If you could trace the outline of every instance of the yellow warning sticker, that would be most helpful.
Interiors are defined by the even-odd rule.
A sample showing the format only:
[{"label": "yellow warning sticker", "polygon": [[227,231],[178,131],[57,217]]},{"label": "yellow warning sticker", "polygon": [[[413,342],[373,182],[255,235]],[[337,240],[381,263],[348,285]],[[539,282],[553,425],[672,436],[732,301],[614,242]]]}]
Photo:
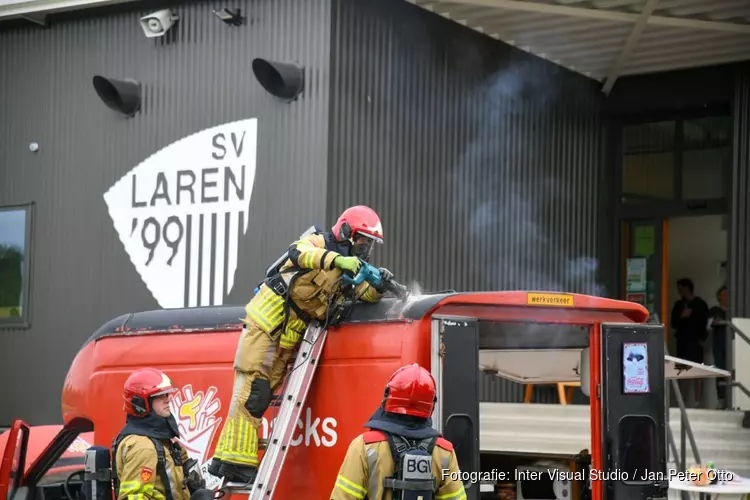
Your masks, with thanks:
[{"label": "yellow warning sticker", "polygon": [[527,305],[562,307],[574,307],[574,296],[570,294],[540,293],[527,293]]}]

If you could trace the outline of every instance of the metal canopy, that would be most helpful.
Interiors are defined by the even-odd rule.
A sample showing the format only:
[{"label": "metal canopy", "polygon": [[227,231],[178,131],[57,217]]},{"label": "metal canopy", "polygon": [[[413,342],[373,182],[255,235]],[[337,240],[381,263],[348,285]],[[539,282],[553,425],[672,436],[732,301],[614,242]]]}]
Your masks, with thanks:
[{"label": "metal canopy", "polygon": [[[632,75],[750,60],[750,0],[405,0],[480,32],[594,79],[603,83],[603,91],[608,94],[617,78],[623,75]],[[133,0],[0,0],[0,20],[20,17],[44,24],[46,14],[109,4],[129,2]]]},{"label": "metal canopy", "polygon": [[[578,370],[579,366],[581,349],[546,349],[542,350],[479,350],[479,369],[522,384],[549,384],[567,382],[578,382],[580,378]],[[665,355],[665,379],[672,379],[717,378],[730,376],[730,372],[711,366],[695,363],[682,359]]]},{"label": "metal canopy", "polygon": [[665,371],[665,377],[668,379],[687,379],[710,378],[724,378],[732,375],[729,371],[720,369],[716,367],[697,363],[667,355],[665,358],[666,362]]},{"label": "metal canopy", "polygon": [[0,21],[10,19],[21,18],[38,24],[45,25],[48,14],[78,10],[114,4],[131,2],[136,0],[0,0]]},{"label": "metal canopy", "polygon": [[603,83],[603,92],[608,93],[619,76],[640,74],[750,60],[750,0],[407,0],[414,4],[497,39],[594,79]]}]

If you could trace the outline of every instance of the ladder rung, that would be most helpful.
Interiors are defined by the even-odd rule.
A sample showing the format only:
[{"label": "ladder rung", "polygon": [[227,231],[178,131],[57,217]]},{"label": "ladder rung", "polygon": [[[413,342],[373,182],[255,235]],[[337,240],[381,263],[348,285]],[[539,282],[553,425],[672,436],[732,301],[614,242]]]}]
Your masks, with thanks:
[{"label": "ladder rung", "polygon": [[248,494],[252,492],[252,485],[246,485],[245,483],[237,482],[231,482],[223,484],[219,491],[225,491],[230,494]]}]

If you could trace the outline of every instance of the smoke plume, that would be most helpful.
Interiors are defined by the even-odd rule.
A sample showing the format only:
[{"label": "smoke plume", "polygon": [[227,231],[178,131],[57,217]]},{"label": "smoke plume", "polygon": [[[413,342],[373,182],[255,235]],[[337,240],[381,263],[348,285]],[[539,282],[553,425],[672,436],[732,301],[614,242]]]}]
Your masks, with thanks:
[{"label": "smoke plume", "polygon": [[[451,181],[456,190],[455,216],[468,222],[465,237],[475,246],[470,257],[476,279],[488,290],[542,290],[575,292],[603,296],[607,292],[597,279],[596,235],[596,173],[580,173],[574,180],[560,174],[560,164],[574,164],[592,151],[572,150],[570,138],[590,133],[580,115],[591,111],[582,110],[571,86],[556,85],[555,69],[551,68],[541,73],[538,62],[511,61],[508,66],[493,73],[477,86],[464,108],[473,110],[471,134],[451,173]],[[575,166],[564,171],[577,170]]]}]

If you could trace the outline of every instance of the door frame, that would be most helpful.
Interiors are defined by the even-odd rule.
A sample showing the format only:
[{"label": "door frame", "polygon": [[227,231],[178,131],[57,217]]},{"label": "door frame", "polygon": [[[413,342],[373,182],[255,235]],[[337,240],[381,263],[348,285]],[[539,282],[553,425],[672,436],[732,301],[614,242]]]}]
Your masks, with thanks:
[{"label": "door frame", "polygon": [[623,218],[618,220],[619,230],[618,235],[619,245],[616,245],[618,267],[617,286],[617,292],[619,300],[626,300],[627,296],[626,284],[627,280],[627,259],[630,252],[630,231],[634,223],[652,221],[656,229],[655,253],[659,253],[657,269],[659,284],[658,292],[659,304],[658,308],[660,321],[665,327],[665,332],[668,331],[669,315],[669,306],[668,302],[669,292],[668,264],[669,260],[669,219],[664,216],[649,216],[651,217]]},{"label": "door frame", "polygon": [[[660,319],[665,328],[665,341],[670,330],[670,316],[671,306],[669,302],[669,292],[671,286],[669,272],[669,256],[670,248],[669,235],[670,219],[678,217],[698,217],[706,215],[719,215],[728,218],[727,223],[732,215],[728,212],[719,210],[718,206],[714,209],[699,213],[693,212],[686,213],[682,212],[671,213],[651,213],[647,215],[641,210],[626,212],[629,216],[617,217],[616,223],[619,230],[615,231],[615,236],[618,241],[615,247],[615,262],[617,262],[617,275],[615,280],[617,297],[622,300],[626,300],[626,261],[630,244],[630,225],[635,222],[652,220],[656,221],[661,220],[660,229],[661,250],[660,269],[660,279],[662,283],[660,291]],[[729,265],[732,240],[731,225],[727,230],[727,251],[726,260]],[[729,267],[725,271],[729,275]]]},{"label": "door frame", "polygon": [[[452,416],[468,418],[473,426],[474,436],[474,441],[469,449],[471,456],[471,466],[469,471],[462,468],[462,472],[477,472],[481,471],[480,454],[480,440],[479,380],[476,378],[475,396],[471,402],[472,409],[461,408],[459,412],[450,414],[450,416],[446,421],[445,394],[445,373],[443,360],[440,355],[441,346],[446,328],[465,328],[473,325],[474,343],[473,361],[475,377],[479,376],[479,319],[473,316],[467,316],[443,314],[436,314],[431,317],[431,370],[436,386],[437,400],[432,416],[433,427],[445,437],[451,439],[446,434],[446,424]],[[477,500],[480,495],[480,487],[478,482],[472,482],[463,480],[467,500]],[[445,325],[448,321],[456,322],[454,325]],[[446,346],[446,358],[451,349]],[[457,323],[465,323],[461,326]]]},{"label": "door frame", "polygon": [[[726,188],[724,196],[720,198],[694,200],[682,199],[682,168],[684,125],[685,120],[713,117],[731,117],[731,111],[723,106],[713,108],[701,108],[647,113],[634,115],[613,117],[610,141],[610,158],[613,163],[614,180],[611,186],[614,190],[613,216],[610,220],[615,223],[615,260],[618,271],[614,282],[618,297],[625,300],[624,265],[629,243],[627,225],[634,220],[662,219],[662,250],[661,271],[662,279],[660,312],[662,321],[665,326],[665,332],[669,332],[668,301],[669,294],[668,269],[668,228],[669,218],[708,215],[719,215],[731,217],[732,184],[730,164],[722,171]],[[663,121],[675,121],[675,130],[674,199],[652,199],[624,194],[623,186],[623,161],[624,149],[622,140],[625,127],[655,123]],[[731,249],[731,226],[727,236],[728,262]],[[626,197],[634,202],[628,203]]]}]

